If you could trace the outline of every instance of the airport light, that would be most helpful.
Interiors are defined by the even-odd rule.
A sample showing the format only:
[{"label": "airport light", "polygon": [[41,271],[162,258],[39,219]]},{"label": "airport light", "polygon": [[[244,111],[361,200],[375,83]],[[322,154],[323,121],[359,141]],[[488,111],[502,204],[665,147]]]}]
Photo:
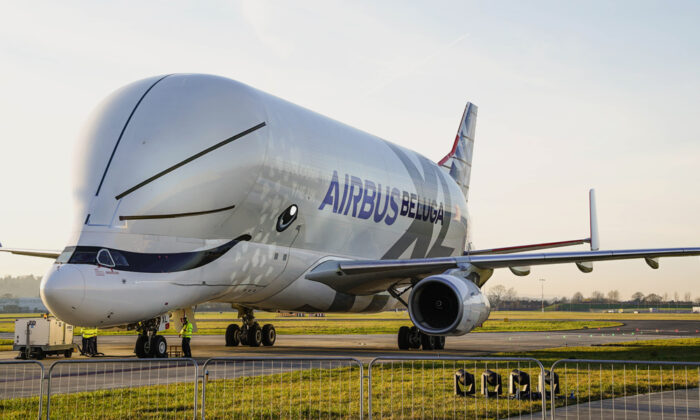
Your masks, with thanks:
[{"label": "airport light", "polygon": [[542,397],[541,393],[531,391],[531,382],[529,374],[519,369],[513,369],[509,375],[508,394],[513,398],[522,400],[533,399],[539,399]]},{"label": "airport light", "polygon": [[545,279],[539,279],[539,280],[541,283],[541,312],[544,313],[544,285]]},{"label": "airport light", "polygon": [[[548,396],[553,393],[555,396],[559,395],[560,390],[559,385],[559,375],[556,373],[549,370],[545,370],[543,376],[540,372],[538,380],[538,391]],[[550,386],[550,391],[548,392],[546,388],[546,384]]]},{"label": "airport light", "polygon": [[476,391],[476,383],[475,385],[474,375],[468,372],[463,369],[459,369],[455,374],[454,379],[454,385],[455,395],[462,396],[475,395]]},{"label": "airport light", "polygon": [[[494,397],[502,395],[502,382],[501,375],[493,371],[489,370],[485,370],[482,374],[481,379],[481,390],[482,394],[486,397]],[[493,386],[493,391],[489,390],[489,386]]]}]

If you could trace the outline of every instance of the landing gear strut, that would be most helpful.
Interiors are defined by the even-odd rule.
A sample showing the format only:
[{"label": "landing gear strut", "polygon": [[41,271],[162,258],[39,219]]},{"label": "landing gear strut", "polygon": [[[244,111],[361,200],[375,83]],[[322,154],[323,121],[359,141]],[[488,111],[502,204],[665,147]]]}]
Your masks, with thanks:
[{"label": "landing gear strut", "polygon": [[142,322],[137,325],[139,333],[135,346],[134,351],[138,358],[167,358],[167,340],[161,335],[157,335],[160,324],[160,318],[156,318],[151,320]]},{"label": "landing gear strut", "polygon": [[444,349],[445,341],[445,336],[433,336],[422,333],[417,327],[413,326],[412,327],[402,326],[398,332],[398,347],[402,350],[415,349],[432,350],[437,350]]},{"label": "landing gear strut", "polygon": [[270,346],[274,345],[276,338],[276,330],[272,324],[266,324],[261,327],[255,320],[253,310],[249,308],[239,308],[239,317],[243,321],[240,327],[236,324],[230,324],[227,328],[225,336],[226,346],[248,345],[252,347],[258,347],[261,345]]}]

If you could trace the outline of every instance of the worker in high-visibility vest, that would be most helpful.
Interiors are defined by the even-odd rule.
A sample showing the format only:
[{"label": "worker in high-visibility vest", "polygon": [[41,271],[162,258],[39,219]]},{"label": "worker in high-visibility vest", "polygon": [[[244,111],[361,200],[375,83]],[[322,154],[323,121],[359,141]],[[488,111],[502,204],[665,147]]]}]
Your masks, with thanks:
[{"label": "worker in high-visibility vest", "polygon": [[190,346],[190,342],[193,330],[193,325],[189,321],[186,316],[181,319],[183,326],[178,335],[182,337],[182,341],[181,345],[184,357],[188,357],[188,358],[192,357],[191,352]]},{"label": "worker in high-visibility vest", "polygon": [[98,332],[97,328],[82,328],[83,346],[83,354],[90,356],[94,356],[97,352],[97,336]]},{"label": "worker in high-visibility vest", "polygon": [[96,327],[92,329],[92,336],[90,340],[90,346],[91,354],[92,356],[96,356],[98,354],[97,345],[98,327],[97,329]]},{"label": "worker in high-visibility vest", "polygon": [[88,328],[82,328],[82,338],[81,355],[87,355],[88,351],[88,343],[90,336],[89,338],[90,333]]}]

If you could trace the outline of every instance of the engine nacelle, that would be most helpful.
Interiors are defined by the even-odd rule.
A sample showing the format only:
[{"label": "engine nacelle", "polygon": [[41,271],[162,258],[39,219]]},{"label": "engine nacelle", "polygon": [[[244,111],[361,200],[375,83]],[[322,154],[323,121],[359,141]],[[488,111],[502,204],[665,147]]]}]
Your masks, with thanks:
[{"label": "engine nacelle", "polygon": [[487,298],[482,294],[478,286],[471,281],[462,277],[449,274],[441,274],[423,279],[414,286],[409,298],[409,315],[414,324],[423,332],[430,335],[464,335],[483,323],[488,317],[490,313],[490,305]]}]

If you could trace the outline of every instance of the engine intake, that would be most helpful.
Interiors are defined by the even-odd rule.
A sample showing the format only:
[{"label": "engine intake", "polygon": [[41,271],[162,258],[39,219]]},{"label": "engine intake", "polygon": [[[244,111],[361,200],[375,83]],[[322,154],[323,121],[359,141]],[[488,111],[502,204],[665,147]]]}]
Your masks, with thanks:
[{"label": "engine intake", "polygon": [[488,301],[475,284],[471,281],[462,277],[449,274],[442,274],[425,278],[415,285],[409,298],[409,315],[414,324],[424,333],[432,335],[462,335],[467,333],[483,323],[489,317],[490,307]]}]

